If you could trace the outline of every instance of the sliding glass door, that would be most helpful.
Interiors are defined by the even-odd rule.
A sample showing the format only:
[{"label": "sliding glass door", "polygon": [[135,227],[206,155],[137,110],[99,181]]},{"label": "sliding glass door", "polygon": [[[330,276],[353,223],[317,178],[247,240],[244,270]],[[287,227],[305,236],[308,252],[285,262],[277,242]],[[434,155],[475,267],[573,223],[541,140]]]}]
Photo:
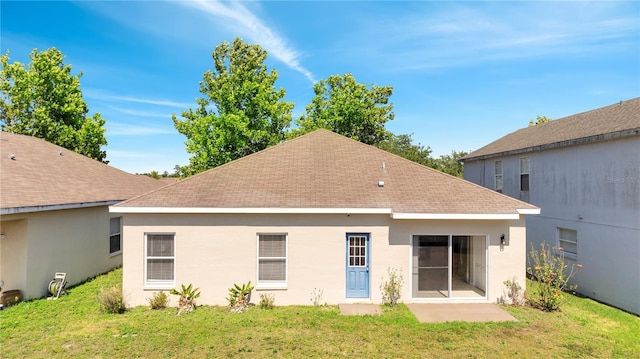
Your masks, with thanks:
[{"label": "sliding glass door", "polygon": [[412,284],[414,298],[465,298],[484,297],[486,288],[486,236],[417,235],[413,237]]}]

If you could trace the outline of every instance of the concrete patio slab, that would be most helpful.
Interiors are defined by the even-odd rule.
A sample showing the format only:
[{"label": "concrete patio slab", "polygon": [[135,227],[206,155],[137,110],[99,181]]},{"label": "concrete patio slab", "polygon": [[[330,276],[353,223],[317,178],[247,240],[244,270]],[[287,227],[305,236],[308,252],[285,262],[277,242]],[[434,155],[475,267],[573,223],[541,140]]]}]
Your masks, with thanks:
[{"label": "concrete patio slab", "polygon": [[507,312],[494,304],[486,303],[413,303],[407,305],[410,310],[420,322],[448,322],[452,321],[475,322],[493,322],[516,321],[518,320],[512,316]]},{"label": "concrete patio slab", "polygon": [[382,311],[379,305],[375,304],[351,303],[345,304],[339,304],[340,315],[378,315],[382,313]]}]

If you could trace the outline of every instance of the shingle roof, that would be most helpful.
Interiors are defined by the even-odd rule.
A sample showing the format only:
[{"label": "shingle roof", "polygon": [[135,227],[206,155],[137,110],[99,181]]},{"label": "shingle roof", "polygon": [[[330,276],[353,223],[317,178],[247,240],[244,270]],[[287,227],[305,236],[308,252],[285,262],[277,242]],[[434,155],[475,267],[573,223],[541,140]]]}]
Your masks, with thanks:
[{"label": "shingle roof", "polygon": [[164,183],[145,176],[139,176],[127,173],[38,138],[0,131],[0,206],[4,213],[8,213],[7,209],[30,207],[51,206],[124,200],[159,187]]},{"label": "shingle roof", "polygon": [[608,106],[558,119],[553,121],[521,129],[507,135],[465,156],[462,160],[467,161],[507,154],[511,152],[519,153],[555,147],[577,144],[623,136],[640,134],[640,97]]},{"label": "shingle roof", "polygon": [[[514,214],[519,209],[536,209],[536,207],[378,149],[326,130],[318,130],[308,134],[245,157],[119,204],[113,207],[196,208],[349,208],[390,209],[395,213],[505,214]],[[379,188],[379,181],[384,181],[384,186]]]}]

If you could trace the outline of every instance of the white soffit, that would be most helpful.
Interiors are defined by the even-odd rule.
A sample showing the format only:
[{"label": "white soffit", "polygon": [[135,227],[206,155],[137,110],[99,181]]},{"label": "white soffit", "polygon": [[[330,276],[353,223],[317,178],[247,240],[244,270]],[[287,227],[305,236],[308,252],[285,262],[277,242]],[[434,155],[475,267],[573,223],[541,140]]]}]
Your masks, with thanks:
[{"label": "white soffit", "polygon": [[532,214],[536,215],[541,213],[541,212],[540,208],[531,208],[527,209],[519,209],[515,210],[520,214],[524,214],[526,215],[528,214]]},{"label": "white soffit", "polygon": [[115,207],[113,206],[108,209],[112,213],[155,213],[178,214],[392,214],[391,208],[224,208],[180,207]]},{"label": "white soffit", "polygon": [[391,217],[394,219],[399,219],[416,220],[425,219],[448,220],[502,220],[519,219],[519,213],[507,214],[481,214],[459,213],[392,213]]}]

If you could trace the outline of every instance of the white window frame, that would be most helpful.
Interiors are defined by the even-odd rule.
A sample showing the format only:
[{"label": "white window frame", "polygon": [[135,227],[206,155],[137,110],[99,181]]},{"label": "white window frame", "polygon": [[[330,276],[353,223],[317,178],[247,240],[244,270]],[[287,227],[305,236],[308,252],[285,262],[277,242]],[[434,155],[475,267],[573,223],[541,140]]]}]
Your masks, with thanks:
[{"label": "white window frame", "polygon": [[[114,256],[118,255],[122,253],[122,247],[123,243],[122,236],[122,217],[111,217],[109,223],[109,250],[110,256]],[[111,252],[111,241],[114,236],[119,236],[119,249],[116,251]],[[111,232],[111,222],[114,220],[118,220],[118,231],[114,233]]]},{"label": "white window frame", "polygon": [[[556,253],[563,255],[566,258],[577,259],[578,253],[578,234],[577,230],[569,228],[557,227],[557,242],[556,240],[557,247],[562,247],[563,249],[562,251],[556,250]],[[575,233],[575,241],[566,238],[562,238],[561,235],[562,231],[571,231]],[[566,249],[567,246],[563,243],[570,243],[576,246],[576,252],[568,252]]]},{"label": "white window frame", "polygon": [[[523,157],[520,157],[519,161],[520,171],[519,185],[520,191],[525,192],[529,192],[530,190],[530,158],[527,156]],[[527,175],[527,189],[523,191],[522,185],[522,181],[523,175]],[[523,161],[526,161],[527,168],[523,170]]]},{"label": "white window frame", "polygon": [[[288,252],[289,246],[288,233],[280,233],[282,232],[275,233],[261,232],[256,234],[256,289],[280,289],[287,288],[288,280]],[[282,281],[260,281],[260,260],[264,258],[273,259],[284,259],[285,263],[285,279]],[[264,235],[275,236],[284,236],[285,244],[285,257],[260,257],[260,236]]]},{"label": "white window frame", "polygon": [[503,166],[502,168],[503,163],[502,160],[496,160],[494,164],[494,170],[495,178],[494,185],[495,189],[497,192],[502,193],[503,189]]},{"label": "white window frame", "polygon": [[[168,233],[150,232],[148,233],[144,233],[144,278],[144,289],[169,289],[175,287],[176,269],[176,233]],[[147,251],[148,239],[150,235],[173,235],[173,256],[147,256]],[[147,274],[148,259],[173,259],[173,267],[172,280],[155,280],[149,281]]]}]

